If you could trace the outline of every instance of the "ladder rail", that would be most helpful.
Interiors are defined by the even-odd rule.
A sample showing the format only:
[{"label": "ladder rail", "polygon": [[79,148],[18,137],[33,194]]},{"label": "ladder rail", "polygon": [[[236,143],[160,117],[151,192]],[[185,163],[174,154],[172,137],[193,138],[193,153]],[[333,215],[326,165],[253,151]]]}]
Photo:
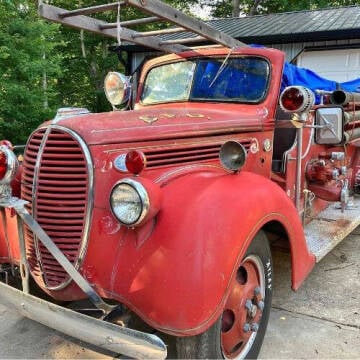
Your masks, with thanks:
[{"label": "ladder rail", "polygon": [[[91,17],[79,15],[63,18],[59,17],[65,10],[51,5],[44,4],[40,4],[39,9],[39,13],[43,18],[81,30],[86,30],[94,33],[103,35],[117,40],[117,30],[113,28],[110,29],[100,28],[108,23]],[[171,53],[178,53],[191,49],[182,45],[172,44],[160,44],[160,40],[154,37],[141,38],[136,38],[136,31],[122,27],[121,36],[122,40],[123,40],[141,45],[145,47],[150,47],[159,51]]]},{"label": "ladder rail", "polygon": [[147,12],[153,15],[161,17],[180,27],[182,27],[203,37],[209,40],[222,45],[226,47],[233,48],[248,46],[225,33],[215,29],[209,25],[202,21],[191,17],[168,5],[159,0],[123,0],[127,4]]},{"label": "ladder rail", "polygon": [[[66,25],[74,28],[88,31],[116,39],[118,39],[118,27],[121,26],[120,36],[122,40],[144,46],[149,47],[162,52],[175,53],[191,50],[193,49],[189,46],[184,45],[199,42],[212,42],[216,44],[230,48],[236,48],[248,46],[223,32],[214,28],[202,21],[191,17],[168,5],[159,0],[127,0],[82,8],[74,10],[67,10],[43,3],[41,0],[39,2],[39,15],[48,20]],[[117,11],[120,6],[131,6],[140,10],[151,17],[142,18],[115,23],[110,23],[87,15],[92,15],[108,11]],[[126,27],[142,24],[151,23],[157,21],[166,21],[176,26],[165,29],[140,32]],[[185,31],[185,35],[170,37],[165,35],[184,33]]]}]

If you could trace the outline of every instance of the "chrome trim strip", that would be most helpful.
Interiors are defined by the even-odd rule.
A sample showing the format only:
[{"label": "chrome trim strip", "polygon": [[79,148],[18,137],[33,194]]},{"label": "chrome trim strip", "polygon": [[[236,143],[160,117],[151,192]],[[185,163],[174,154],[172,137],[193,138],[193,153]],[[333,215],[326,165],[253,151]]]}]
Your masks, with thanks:
[{"label": "chrome trim strip", "polygon": [[[45,133],[43,135],[38,152],[36,159],[36,162],[34,168],[34,174],[32,188],[32,192],[31,213],[35,220],[37,216],[36,209],[34,205],[37,197],[36,195],[37,193],[39,177],[39,171],[44,147],[50,130],[46,129]],[[35,251],[37,262],[39,265],[41,273],[41,276],[46,287],[47,282],[43,268],[41,254],[39,247],[38,239],[34,233],[33,235],[33,239]],[[41,128],[32,133],[29,139],[31,139],[33,135],[41,129]],[[25,153],[26,154],[27,147],[26,146]]]},{"label": "chrome trim strip", "polygon": [[[87,166],[88,177],[87,198],[87,206],[85,215],[85,219],[83,231],[83,235],[79,251],[78,257],[76,261],[73,265],[75,269],[79,269],[84,259],[87,250],[91,215],[92,215],[94,199],[94,184],[93,163],[90,152],[84,140],[77,133],[70,129],[57,125],[50,125],[48,129],[54,129],[62,131],[67,133],[71,136],[76,140],[77,140],[84,154]],[[67,281],[55,287],[49,287],[46,285],[47,289],[52,290],[60,290],[64,288],[70,284],[72,280],[71,276]]]}]

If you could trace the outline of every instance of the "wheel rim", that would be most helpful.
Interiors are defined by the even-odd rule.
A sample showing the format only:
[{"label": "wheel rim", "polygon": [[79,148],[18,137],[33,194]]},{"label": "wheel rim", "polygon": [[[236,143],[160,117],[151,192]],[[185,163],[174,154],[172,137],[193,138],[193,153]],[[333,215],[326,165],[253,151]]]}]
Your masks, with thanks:
[{"label": "wheel rim", "polygon": [[250,255],[243,260],[231,285],[229,295],[225,305],[222,317],[221,340],[221,346],[223,357],[227,359],[241,359],[245,357],[251,348],[255,340],[259,328],[264,306],[265,296],[265,275],[263,266],[260,258],[255,255]]}]

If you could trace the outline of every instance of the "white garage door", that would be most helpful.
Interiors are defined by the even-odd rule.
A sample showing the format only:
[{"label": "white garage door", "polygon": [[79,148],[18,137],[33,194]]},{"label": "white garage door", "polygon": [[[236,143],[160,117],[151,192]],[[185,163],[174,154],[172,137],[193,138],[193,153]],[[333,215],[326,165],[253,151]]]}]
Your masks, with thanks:
[{"label": "white garage door", "polygon": [[344,49],[340,50],[309,51],[303,52],[298,58],[297,65],[301,67],[310,69],[326,79],[333,80],[339,82],[343,82],[355,79],[360,77],[360,49]]}]

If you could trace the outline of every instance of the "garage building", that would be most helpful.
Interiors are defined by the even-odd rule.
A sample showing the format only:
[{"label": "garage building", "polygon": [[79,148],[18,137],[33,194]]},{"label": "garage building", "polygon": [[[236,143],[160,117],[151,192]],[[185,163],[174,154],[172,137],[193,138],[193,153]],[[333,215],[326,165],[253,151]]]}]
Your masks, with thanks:
[{"label": "garage building", "polygon": [[[249,44],[259,44],[280,49],[286,53],[287,61],[312,70],[321,76],[339,82],[343,82],[360,77],[360,6],[342,7],[281,13],[234,18],[217,19],[208,21],[210,25],[225,32],[243,42]],[[136,46],[126,46],[126,51],[130,51],[131,68],[135,69],[149,52]]]}]

